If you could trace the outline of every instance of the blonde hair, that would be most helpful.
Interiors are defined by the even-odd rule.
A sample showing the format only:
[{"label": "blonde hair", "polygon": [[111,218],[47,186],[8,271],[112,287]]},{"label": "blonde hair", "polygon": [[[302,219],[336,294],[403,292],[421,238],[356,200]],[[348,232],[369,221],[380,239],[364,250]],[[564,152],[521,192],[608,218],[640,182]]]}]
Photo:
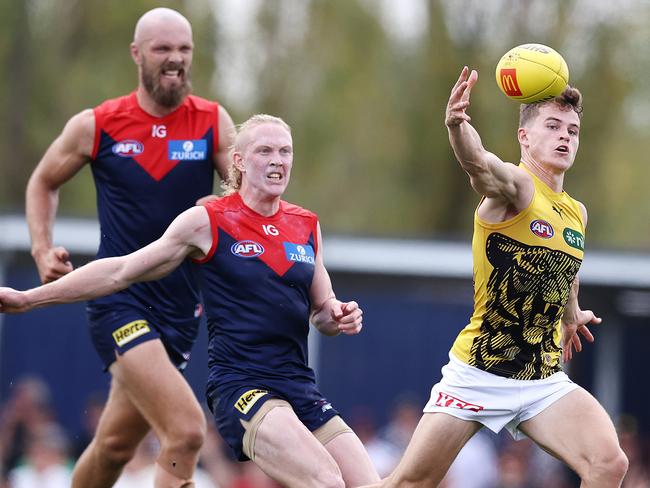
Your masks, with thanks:
[{"label": "blonde hair", "polygon": [[291,134],[291,128],[285,121],[278,117],[266,114],[255,114],[237,127],[237,132],[234,139],[234,142],[229,151],[229,155],[230,163],[228,171],[227,180],[221,184],[225,196],[235,193],[241,188],[242,178],[242,173],[235,165],[233,159],[234,152],[242,152],[250,141],[245,136],[250,130],[261,125],[268,124],[276,124],[284,128]]}]

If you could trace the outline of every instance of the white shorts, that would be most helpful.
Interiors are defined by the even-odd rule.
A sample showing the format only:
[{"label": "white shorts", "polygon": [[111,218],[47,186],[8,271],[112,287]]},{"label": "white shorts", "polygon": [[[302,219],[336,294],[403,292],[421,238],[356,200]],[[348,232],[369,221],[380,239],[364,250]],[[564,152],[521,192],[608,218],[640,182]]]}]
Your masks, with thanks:
[{"label": "white shorts", "polygon": [[423,409],[425,413],[442,412],[464,420],[479,422],[497,434],[505,427],[516,441],[527,436],[517,428],[519,424],[537,415],[562,397],[580,386],[572,382],[564,372],[558,372],[547,378],[538,380],[520,380],[507,378],[483,371],[458,360],[450,353],[450,362],[442,368],[442,380],[432,387],[430,400]]}]

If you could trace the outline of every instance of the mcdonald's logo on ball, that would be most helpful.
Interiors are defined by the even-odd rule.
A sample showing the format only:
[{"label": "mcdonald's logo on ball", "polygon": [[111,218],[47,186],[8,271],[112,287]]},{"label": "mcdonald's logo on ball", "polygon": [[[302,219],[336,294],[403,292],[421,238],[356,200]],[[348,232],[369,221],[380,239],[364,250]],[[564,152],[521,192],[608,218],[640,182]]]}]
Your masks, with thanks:
[{"label": "mcdonald's logo on ball", "polygon": [[508,97],[521,103],[532,103],[553,98],[561,94],[568,83],[569,77],[568,67],[562,56],[552,48],[541,44],[524,44],[513,48],[503,55],[496,67],[496,81],[501,91]]}]

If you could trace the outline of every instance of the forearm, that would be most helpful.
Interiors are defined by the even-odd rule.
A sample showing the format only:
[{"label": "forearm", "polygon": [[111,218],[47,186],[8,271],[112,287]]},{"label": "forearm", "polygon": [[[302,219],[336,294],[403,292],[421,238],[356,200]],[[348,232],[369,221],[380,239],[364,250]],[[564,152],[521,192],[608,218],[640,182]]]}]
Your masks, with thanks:
[{"label": "forearm", "polygon": [[579,283],[579,279],[577,274],[573,282],[569,293],[569,297],[565,306],[563,317],[563,321],[569,320],[575,316],[580,310],[578,302]]},{"label": "forearm", "polygon": [[480,136],[473,126],[468,122],[464,122],[458,125],[448,126],[449,140],[455,155],[461,166],[468,174],[472,175],[477,174],[486,169],[485,156],[486,151],[483,145]]},{"label": "forearm", "polygon": [[51,283],[26,291],[27,304],[29,309],[54,304],[69,303],[88,300],[113,293],[129,286],[132,282],[125,270],[126,261],[124,257],[113,257],[94,261],[74,271]]},{"label": "forearm", "polygon": [[32,255],[52,247],[52,229],[58,207],[59,195],[58,189],[51,189],[37,178],[32,177],[28,184],[26,194],[26,215],[32,246]]}]

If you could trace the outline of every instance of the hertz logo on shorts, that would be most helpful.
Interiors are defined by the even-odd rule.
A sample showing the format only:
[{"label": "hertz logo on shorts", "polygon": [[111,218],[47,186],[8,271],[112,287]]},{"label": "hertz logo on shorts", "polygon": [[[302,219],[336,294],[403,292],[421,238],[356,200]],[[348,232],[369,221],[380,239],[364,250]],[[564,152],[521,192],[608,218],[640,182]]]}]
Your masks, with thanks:
[{"label": "hertz logo on shorts", "polygon": [[256,389],[254,390],[249,390],[240,396],[235,405],[235,408],[241,412],[241,413],[246,414],[252,407],[260,398],[269,392],[265,390]]},{"label": "hertz logo on shorts", "polygon": [[125,325],[119,328],[112,333],[113,338],[118,346],[122,346],[136,338],[150,331],[147,320],[136,320]]}]

